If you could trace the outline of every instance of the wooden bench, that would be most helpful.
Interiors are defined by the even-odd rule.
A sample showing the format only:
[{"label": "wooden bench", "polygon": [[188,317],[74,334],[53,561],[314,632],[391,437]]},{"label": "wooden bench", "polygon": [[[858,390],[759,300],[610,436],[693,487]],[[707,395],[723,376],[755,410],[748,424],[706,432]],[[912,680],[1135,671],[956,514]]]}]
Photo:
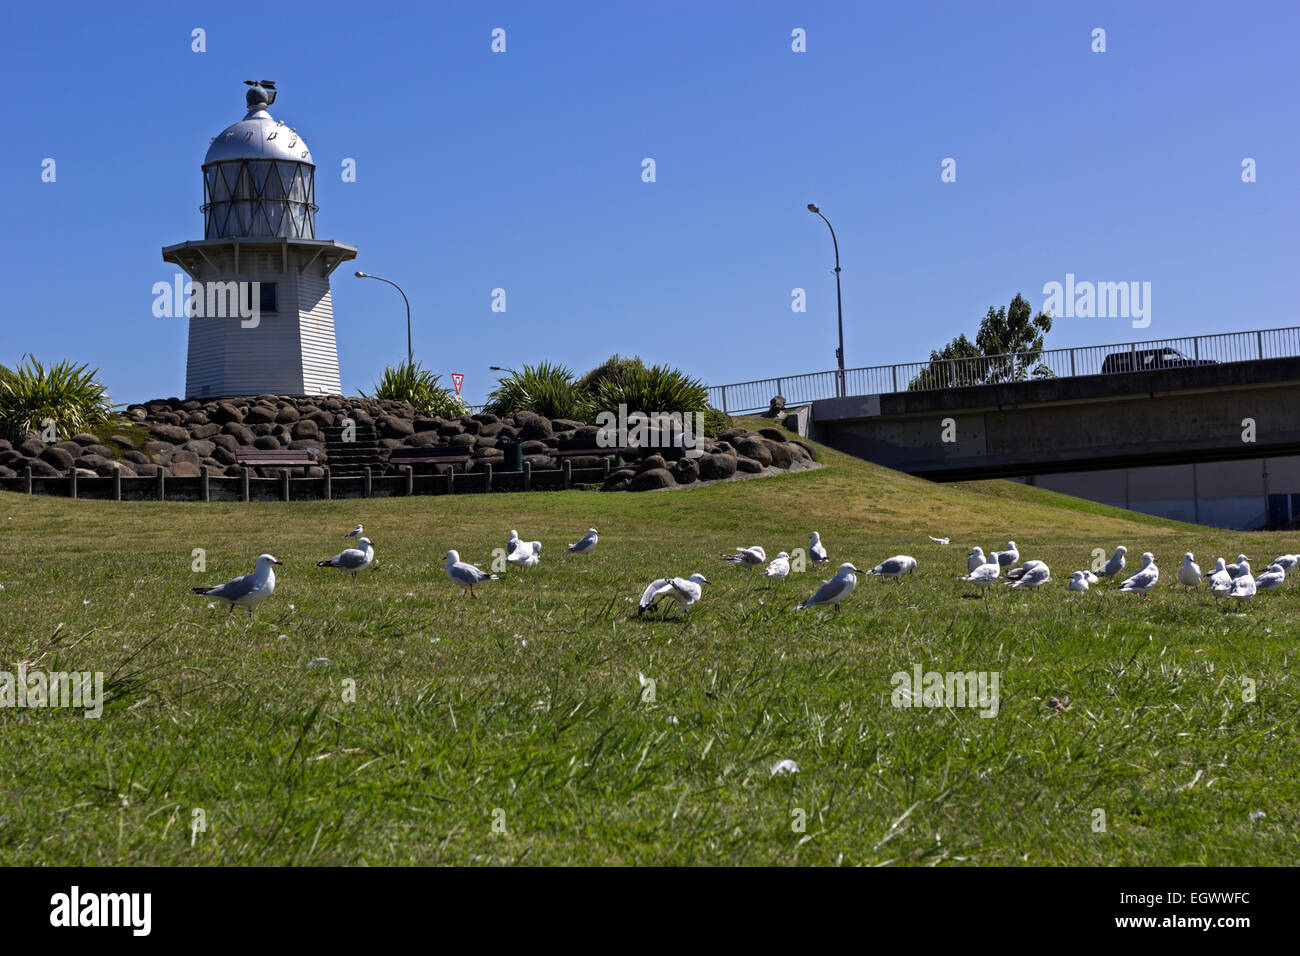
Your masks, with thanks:
[{"label": "wooden bench", "polygon": [[287,449],[269,450],[239,448],[235,453],[236,462],[245,467],[300,467],[304,467],[304,477],[306,477],[306,468],[318,464],[315,455],[319,454],[320,449],[303,449],[299,450]]},{"label": "wooden bench", "polygon": [[436,465],[445,464],[453,467],[457,464],[462,465],[462,473],[468,472],[468,463],[474,458],[470,452],[451,453],[434,448],[422,447],[400,447],[391,450],[388,460],[390,464],[403,465],[429,464]]},{"label": "wooden bench", "polygon": [[615,467],[622,467],[624,463],[624,456],[629,453],[638,454],[643,450],[638,447],[612,446],[600,447],[590,441],[562,440],[557,443],[557,447],[548,449],[544,454],[556,458],[593,457],[604,457],[612,454],[615,458]]}]

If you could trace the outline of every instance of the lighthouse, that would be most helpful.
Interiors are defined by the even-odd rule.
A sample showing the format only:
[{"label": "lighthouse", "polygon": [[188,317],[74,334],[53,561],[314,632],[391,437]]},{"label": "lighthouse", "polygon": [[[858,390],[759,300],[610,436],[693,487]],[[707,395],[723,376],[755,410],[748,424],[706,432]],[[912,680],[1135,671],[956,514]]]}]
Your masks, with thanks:
[{"label": "lighthouse", "polygon": [[163,247],[162,258],[189,273],[193,293],[189,303],[186,397],[200,399],[267,394],[292,395],[341,394],[329,277],[339,265],[356,257],[357,247],[316,237],[315,168],[309,148],[295,129],[273,118],[268,111],[277,95],[273,81],[246,81],[246,115],[213,139],[202,164],[204,239]]}]

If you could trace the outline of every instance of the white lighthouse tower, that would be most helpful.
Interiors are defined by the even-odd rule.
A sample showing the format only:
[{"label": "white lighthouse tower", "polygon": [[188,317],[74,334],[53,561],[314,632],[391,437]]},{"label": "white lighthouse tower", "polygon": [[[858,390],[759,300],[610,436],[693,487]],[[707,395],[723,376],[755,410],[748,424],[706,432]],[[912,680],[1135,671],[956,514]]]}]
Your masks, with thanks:
[{"label": "white lighthouse tower", "polygon": [[[272,81],[247,81],[247,115],[214,138],[203,162],[205,238],[162,248],[163,259],[186,270],[206,308],[189,318],[186,397],[195,398],[268,394],[301,395],[339,394],[341,390],[329,277],[341,263],[356,258],[357,247],[315,236],[314,167],[308,148],[296,131],[266,112],[277,96]],[[239,295],[241,308],[210,308],[227,303],[231,294]]]}]

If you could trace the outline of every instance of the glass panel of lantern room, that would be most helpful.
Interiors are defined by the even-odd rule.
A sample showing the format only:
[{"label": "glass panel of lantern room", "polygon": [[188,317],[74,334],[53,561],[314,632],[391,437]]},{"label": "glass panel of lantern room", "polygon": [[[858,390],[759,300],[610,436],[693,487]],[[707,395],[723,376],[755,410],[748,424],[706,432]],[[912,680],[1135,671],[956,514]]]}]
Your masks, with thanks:
[{"label": "glass panel of lantern room", "polygon": [[294,193],[294,186],[297,169],[297,164],[285,161],[281,161],[276,164],[283,191],[283,195],[289,198],[295,198]]},{"label": "glass panel of lantern room", "polygon": [[238,163],[224,163],[219,166],[221,177],[219,199],[225,199],[232,198],[236,195],[240,170]]},{"label": "glass panel of lantern room", "polygon": [[252,202],[241,200],[232,203],[233,209],[233,224],[235,228],[233,234],[237,236],[250,236],[249,228],[251,223]]},{"label": "glass panel of lantern room", "polygon": [[262,195],[264,199],[278,200],[283,199],[285,194],[281,179],[277,172],[277,168],[280,164],[271,160],[268,165],[270,173],[262,190]]},{"label": "glass panel of lantern room", "polygon": [[271,165],[269,161],[265,160],[254,160],[247,163],[248,170],[250,174],[256,194],[261,195],[265,187],[267,175]]},{"label": "glass panel of lantern room", "polygon": [[285,204],[281,201],[262,201],[262,206],[269,225],[269,235],[276,236],[291,236],[286,227],[284,220],[284,210]]}]

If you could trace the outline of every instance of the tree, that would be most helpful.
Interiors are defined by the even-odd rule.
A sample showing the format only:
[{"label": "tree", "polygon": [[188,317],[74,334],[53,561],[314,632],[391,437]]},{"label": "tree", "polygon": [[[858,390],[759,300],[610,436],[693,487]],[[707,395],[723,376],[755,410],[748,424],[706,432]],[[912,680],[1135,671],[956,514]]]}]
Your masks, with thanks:
[{"label": "tree", "polygon": [[1018,293],[1008,306],[995,309],[990,306],[972,343],[963,333],[936,352],[932,349],[928,364],[908,385],[909,391],[1006,382],[1052,377],[1054,373],[1040,361],[1046,335],[1052,328],[1052,315],[1048,312],[1034,313],[1029,302]]}]

